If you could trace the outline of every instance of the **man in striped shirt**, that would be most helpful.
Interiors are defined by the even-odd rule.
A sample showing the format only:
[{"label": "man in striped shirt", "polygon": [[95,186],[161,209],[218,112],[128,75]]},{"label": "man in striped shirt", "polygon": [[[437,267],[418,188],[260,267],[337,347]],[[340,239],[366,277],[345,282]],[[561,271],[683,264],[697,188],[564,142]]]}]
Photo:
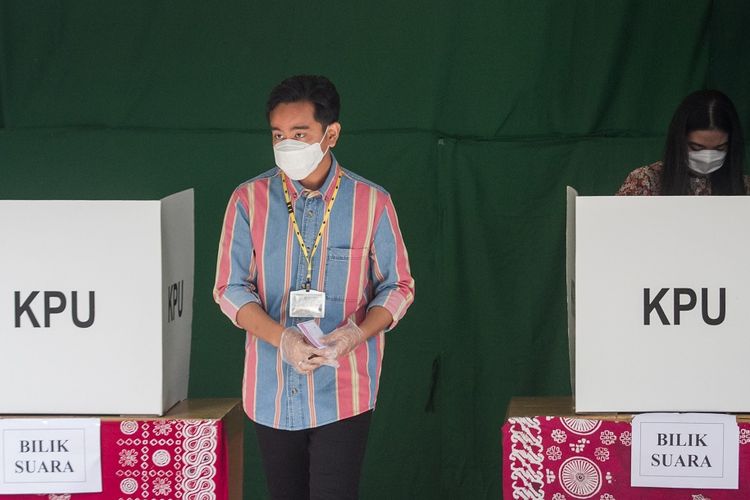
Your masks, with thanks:
[{"label": "man in striped shirt", "polygon": [[[413,301],[414,289],[406,250],[390,195],[381,187],[341,167],[331,152],[340,137],[339,96],[333,84],[325,77],[304,75],[288,78],[272,89],[266,108],[277,167],[241,184],[232,194],[225,215],[218,255],[214,298],[233,323],[247,332],[243,393],[245,412],[255,424],[270,493],[273,498],[356,498],[371,412],[375,405],[385,341],[385,332],[393,328]],[[296,324],[314,319],[324,334],[319,348],[308,342]]]}]

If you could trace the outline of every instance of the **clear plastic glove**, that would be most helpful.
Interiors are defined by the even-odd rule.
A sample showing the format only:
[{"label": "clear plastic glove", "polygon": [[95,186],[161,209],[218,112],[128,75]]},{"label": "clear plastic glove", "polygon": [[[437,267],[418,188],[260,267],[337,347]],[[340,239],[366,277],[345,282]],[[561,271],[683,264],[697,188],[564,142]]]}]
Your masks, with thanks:
[{"label": "clear plastic glove", "polygon": [[330,360],[323,356],[324,353],[322,349],[317,349],[306,341],[302,333],[295,327],[289,327],[282,331],[279,347],[283,361],[291,365],[299,374],[306,374],[310,373],[323,364],[331,364]]},{"label": "clear plastic glove", "polygon": [[334,360],[349,353],[358,345],[365,340],[365,333],[349,318],[347,323],[341,326],[322,338],[320,342],[327,346],[319,353],[330,360]]}]

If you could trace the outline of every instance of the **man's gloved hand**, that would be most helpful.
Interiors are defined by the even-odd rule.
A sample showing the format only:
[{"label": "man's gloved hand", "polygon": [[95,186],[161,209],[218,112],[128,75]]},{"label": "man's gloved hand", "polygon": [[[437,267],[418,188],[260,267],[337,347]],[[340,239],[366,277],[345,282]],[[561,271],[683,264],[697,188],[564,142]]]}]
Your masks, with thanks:
[{"label": "man's gloved hand", "polygon": [[295,327],[288,327],[282,331],[279,347],[283,361],[290,364],[299,374],[306,374],[310,373],[323,364],[327,364],[331,365],[331,360],[321,356],[325,351],[321,349],[317,349],[306,341],[302,333]]},{"label": "man's gloved hand", "polygon": [[319,351],[319,354],[331,360],[334,360],[349,353],[358,345],[365,340],[365,333],[349,318],[347,323],[341,326],[322,338],[320,342],[327,347]]}]

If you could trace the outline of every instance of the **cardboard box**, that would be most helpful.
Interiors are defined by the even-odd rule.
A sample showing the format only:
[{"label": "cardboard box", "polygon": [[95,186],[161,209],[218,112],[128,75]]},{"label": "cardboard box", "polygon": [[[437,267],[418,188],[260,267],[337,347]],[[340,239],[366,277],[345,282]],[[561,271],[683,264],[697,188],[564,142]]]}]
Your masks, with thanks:
[{"label": "cardboard box", "polygon": [[569,299],[571,348],[575,354],[573,362],[575,406],[576,412],[640,412],[649,411],[750,412],[750,389],[747,385],[747,354],[750,350],[750,337],[747,333],[750,317],[750,268],[745,265],[750,238],[746,223],[750,218],[750,199],[743,197],[577,197],[570,192],[569,231],[575,237],[569,248]]},{"label": "cardboard box", "polygon": [[0,201],[0,233],[4,238],[0,251],[0,414],[141,414],[160,415],[187,395],[192,316],[194,257],[193,190],[187,190],[157,201]]}]

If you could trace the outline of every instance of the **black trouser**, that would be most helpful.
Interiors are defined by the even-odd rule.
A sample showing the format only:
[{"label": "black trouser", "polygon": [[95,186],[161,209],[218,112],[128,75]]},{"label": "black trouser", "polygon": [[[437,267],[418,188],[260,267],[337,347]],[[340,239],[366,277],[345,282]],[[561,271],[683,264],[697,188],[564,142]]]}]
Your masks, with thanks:
[{"label": "black trouser", "polygon": [[254,423],[268,486],[271,498],[275,500],[357,500],[361,467],[364,455],[372,410],[357,416],[319,427],[296,431],[279,430]]}]

